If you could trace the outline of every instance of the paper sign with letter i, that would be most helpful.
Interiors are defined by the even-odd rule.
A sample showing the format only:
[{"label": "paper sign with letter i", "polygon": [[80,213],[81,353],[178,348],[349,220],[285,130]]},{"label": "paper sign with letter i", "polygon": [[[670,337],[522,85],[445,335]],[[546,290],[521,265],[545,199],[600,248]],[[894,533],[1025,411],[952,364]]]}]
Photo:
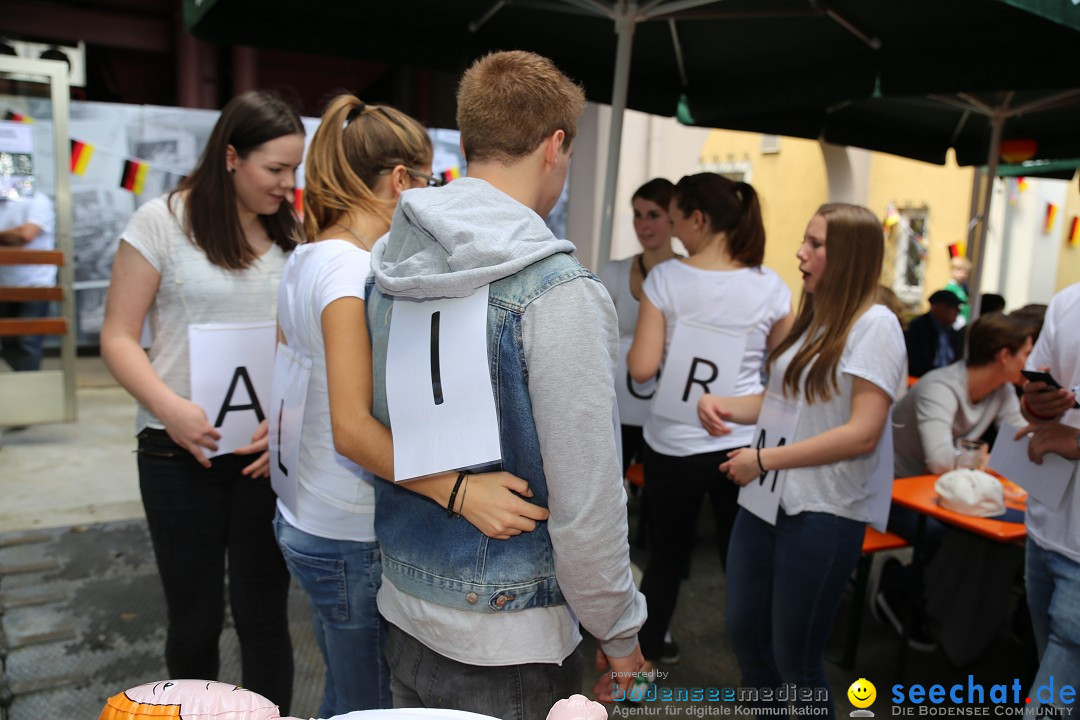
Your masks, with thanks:
[{"label": "paper sign with letter i", "polygon": [[266,417],[266,402],[270,397],[277,325],[272,321],[256,323],[204,324],[189,325],[190,380],[191,400],[205,411],[210,422],[221,434],[216,453],[203,449],[207,458],[231,452],[252,442],[252,436]]},{"label": "paper sign with letter i", "polygon": [[386,392],[394,445],[395,480],[400,481],[422,476],[499,461],[501,457],[498,421],[487,356],[487,317],[489,288],[485,286],[465,298],[444,298],[420,301],[395,297],[388,341],[386,363]]},{"label": "paper sign with letter i", "polygon": [[[755,452],[759,449],[782,446],[792,443],[797,427],[800,407],[798,403],[789,401],[774,393],[766,393],[754,434],[754,442],[744,452]],[[787,470],[771,470],[752,480],[740,489],[738,504],[771,525],[775,525],[782,491],[787,474]]]},{"label": "paper sign with letter i", "polygon": [[269,438],[271,485],[278,497],[293,514],[297,517],[297,472],[308,386],[310,379],[312,362],[309,358],[301,356],[285,344],[279,344],[276,352],[269,411]]}]

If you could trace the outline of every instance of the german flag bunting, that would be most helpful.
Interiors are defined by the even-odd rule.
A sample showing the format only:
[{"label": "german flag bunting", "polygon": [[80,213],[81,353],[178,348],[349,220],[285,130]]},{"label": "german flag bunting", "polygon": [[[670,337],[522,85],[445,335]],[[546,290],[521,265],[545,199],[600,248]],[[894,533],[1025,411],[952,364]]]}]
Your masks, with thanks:
[{"label": "german flag bunting", "polygon": [[1052,231],[1056,218],[1058,207],[1055,203],[1046,203],[1046,208],[1043,231],[1043,234],[1048,234]]},{"label": "german flag bunting", "polygon": [[84,175],[95,149],[93,145],[72,139],[71,141],[70,164],[70,172],[75,175],[80,176]]},{"label": "german flag bunting", "polygon": [[454,167],[440,173],[445,184],[453,180],[457,179],[461,177],[461,172],[459,167]]},{"label": "german flag bunting", "polygon": [[137,195],[141,194],[144,188],[145,180],[149,170],[149,164],[135,160],[129,159],[125,162],[119,186]]},{"label": "german flag bunting", "polygon": [[1080,217],[1073,216],[1070,227],[1069,237],[1067,241],[1070,247],[1076,247],[1080,246]]},{"label": "german flag bunting", "polygon": [[9,110],[4,113],[4,120],[8,121],[25,123],[29,124],[33,123],[33,119],[29,116]]}]

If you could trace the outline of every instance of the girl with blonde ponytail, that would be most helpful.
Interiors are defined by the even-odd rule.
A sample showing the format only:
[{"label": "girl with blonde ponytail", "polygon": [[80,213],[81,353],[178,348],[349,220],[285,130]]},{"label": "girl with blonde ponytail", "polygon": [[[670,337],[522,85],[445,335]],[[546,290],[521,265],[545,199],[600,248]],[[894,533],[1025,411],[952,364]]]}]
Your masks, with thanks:
[{"label": "girl with blonde ponytail", "polygon": [[[394,478],[391,432],[371,415],[372,363],[365,315],[364,286],[369,270],[371,248],[387,229],[401,193],[441,185],[431,175],[432,147],[427,133],[416,121],[392,107],[369,105],[348,93],[332,99],[311,142],[305,164],[304,225],[308,242],[297,247],[284,270],[278,299],[279,353],[277,368],[310,368],[302,421],[291,434],[299,437],[298,466],[275,476],[275,487],[290,489],[279,494],[275,531],[289,570],[311,598],[314,629],[327,666],[320,718],[358,710],[390,707],[389,674],[383,654],[387,629],[375,602],[381,579],[380,555],[374,527],[374,483]],[[469,476],[468,493],[454,494],[452,509],[492,538],[503,539],[533,529],[548,512],[523,500],[532,494],[524,480],[501,472]],[[447,508],[458,474],[447,474],[410,481],[404,485]]]}]

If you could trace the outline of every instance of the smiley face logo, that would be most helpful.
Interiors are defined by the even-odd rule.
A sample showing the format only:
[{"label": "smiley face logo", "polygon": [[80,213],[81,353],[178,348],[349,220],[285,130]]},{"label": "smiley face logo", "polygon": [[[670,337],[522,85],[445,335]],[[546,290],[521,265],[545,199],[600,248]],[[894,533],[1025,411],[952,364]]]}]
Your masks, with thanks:
[{"label": "smiley face logo", "polygon": [[857,708],[864,709],[873,704],[876,698],[876,688],[872,683],[864,678],[860,678],[850,685],[847,693],[848,698],[852,705]]}]

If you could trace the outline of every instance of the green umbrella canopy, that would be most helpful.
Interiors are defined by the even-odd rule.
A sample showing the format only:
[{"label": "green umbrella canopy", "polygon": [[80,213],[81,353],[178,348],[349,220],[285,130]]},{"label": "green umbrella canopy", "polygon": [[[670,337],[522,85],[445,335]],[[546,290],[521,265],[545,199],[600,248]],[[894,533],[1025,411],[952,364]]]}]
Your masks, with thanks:
[{"label": "green umbrella canopy", "polygon": [[[896,97],[934,92],[1036,89],[1077,86],[1076,53],[1080,36],[1080,9],[1069,0],[722,0],[711,1],[643,0],[637,3],[627,98],[629,108],[662,115],[676,115],[680,97],[686,96],[694,121],[706,124],[717,106],[725,113],[830,104],[880,93]],[[188,30],[204,41],[249,45],[458,71],[483,53],[498,49],[527,49],[549,56],[568,74],[583,84],[590,100],[610,104],[616,63],[616,36],[612,13],[625,3],[608,0],[401,0],[390,2],[327,0],[303,3],[286,0],[184,0],[184,17]]]}]

